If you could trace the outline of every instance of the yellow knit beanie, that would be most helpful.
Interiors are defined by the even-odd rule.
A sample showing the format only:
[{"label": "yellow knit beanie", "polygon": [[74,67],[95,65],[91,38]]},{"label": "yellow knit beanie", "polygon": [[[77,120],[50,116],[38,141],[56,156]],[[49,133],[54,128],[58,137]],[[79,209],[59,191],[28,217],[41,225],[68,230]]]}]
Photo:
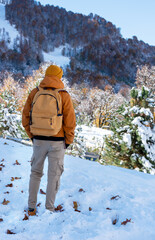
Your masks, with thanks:
[{"label": "yellow knit beanie", "polygon": [[60,79],[61,79],[63,74],[63,70],[59,67],[56,65],[50,65],[47,69],[45,73],[45,76],[52,76],[50,75],[56,76]]}]

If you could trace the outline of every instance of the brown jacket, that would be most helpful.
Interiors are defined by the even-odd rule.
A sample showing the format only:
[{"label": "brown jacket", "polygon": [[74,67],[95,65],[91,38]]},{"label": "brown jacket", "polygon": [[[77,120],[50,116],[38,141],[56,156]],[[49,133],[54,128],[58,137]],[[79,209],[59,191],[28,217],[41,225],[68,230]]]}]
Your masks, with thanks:
[{"label": "brown jacket", "polygon": [[[76,125],[76,121],[75,114],[71,98],[68,92],[63,91],[59,93],[62,99],[62,104],[63,122],[62,127],[58,134],[52,137],[64,138],[66,144],[70,144],[73,142],[74,136],[74,130]],[[25,129],[27,134],[30,138],[34,137],[30,131],[30,127],[29,123],[30,117],[29,115],[31,107],[32,102],[35,95],[38,90],[36,88],[32,90],[28,97],[23,110],[22,117],[22,124]],[[54,76],[45,76],[45,77],[41,82],[39,86],[43,88],[51,88],[62,89],[64,88],[64,84],[63,83],[58,77]]]}]

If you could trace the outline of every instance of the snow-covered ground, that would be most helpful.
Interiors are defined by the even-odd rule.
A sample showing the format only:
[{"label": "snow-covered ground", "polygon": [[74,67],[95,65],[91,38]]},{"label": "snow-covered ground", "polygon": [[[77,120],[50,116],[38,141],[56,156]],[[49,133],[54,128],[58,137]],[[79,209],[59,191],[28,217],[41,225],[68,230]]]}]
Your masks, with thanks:
[{"label": "snow-covered ground", "polygon": [[86,142],[86,147],[95,147],[93,148],[101,146],[104,144],[104,137],[108,135],[110,135],[113,133],[107,128],[108,129],[103,129],[95,127],[91,127],[84,125],[80,125],[82,126],[78,126],[76,127],[81,127],[81,132],[78,134],[83,137],[85,142]]},{"label": "snow-covered ground", "polygon": [[[0,139],[0,226],[0,239],[3,240],[37,240],[56,240],[60,239],[67,240],[121,240],[155,240],[155,176],[121,168],[109,166],[104,166],[97,163],[65,155],[65,170],[61,179],[61,186],[57,196],[55,206],[62,204],[64,212],[57,212],[50,214],[44,209],[45,198],[45,194],[38,194],[38,202],[40,205],[37,209],[37,216],[31,217],[27,220],[24,220],[27,208],[28,189],[28,185],[30,170],[30,160],[32,152],[32,147],[23,145],[9,140]],[[45,174],[42,179],[40,189],[46,192],[46,184],[47,160],[44,169]],[[79,211],[74,211],[73,202],[77,202]],[[8,229],[16,234],[7,234]],[[7,185],[13,183],[12,187]]]},{"label": "snow-covered ground", "polygon": [[[8,22],[5,18],[5,5],[0,3],[0,28],[2,32],[4,27],[6,33],[7,31],[9,34],[10,40],[11,40],[10,44],[10,48],[14,47],[13,46],[14,39],[19,35],[19,34],[15,27],[10,25],[9,20]],[[0,37],[1,39],[1,34]]]},{"label": "snow-covered ground", "polygon": [[62,50],[64,47],[65,46],[61,46],[57,48],[55,48],[53,52],[48,52],[50,53],[43,52],[44,61],[47,62],[52,62],[60,66],[64,67],[69,64],[70,60],[70,58],[68,57],[63,56],[62,54]]}]

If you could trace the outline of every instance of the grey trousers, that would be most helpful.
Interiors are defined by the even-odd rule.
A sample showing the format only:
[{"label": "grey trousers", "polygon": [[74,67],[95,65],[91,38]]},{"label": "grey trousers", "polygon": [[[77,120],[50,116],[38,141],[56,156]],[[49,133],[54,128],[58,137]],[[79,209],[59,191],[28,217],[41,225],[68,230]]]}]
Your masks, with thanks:
[{"label": "grey trousers", "polygon": [[63,173],[64,167],[64,163],[65,145],[63,141],[52,141],[40,140],[34,139],[33,149],[33,153],[31,161],[31,170],[29,186],[29,192],[28,207],[31,208],[35,208],[37,203],[37,196],[40,184],[41,178],[43,176],[43,172],[44,162],[47,155],[48,159],[48,176],[47,180],[46,197],[46,201],[45,206],[47,210],[53,211],[54,209],[54,204],[56,196],[56,194],[59,188],[61,174]]}]

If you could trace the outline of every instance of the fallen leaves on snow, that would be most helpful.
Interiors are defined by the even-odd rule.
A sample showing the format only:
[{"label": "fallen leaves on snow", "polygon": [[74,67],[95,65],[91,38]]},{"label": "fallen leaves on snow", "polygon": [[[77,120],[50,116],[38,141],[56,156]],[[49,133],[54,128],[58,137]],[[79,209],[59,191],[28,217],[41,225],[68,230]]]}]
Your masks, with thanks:
[{"label": "fallen leaves on snow", "polygon": [[29,218],[26,213],[25,216],[23,219],[23,221],[30,219]]},{"label": "fallen leaves on snow", "polygon": [[22,178],[20,177],[11,177],[11,181],[17,180]]},{"label": "fallen leaves on snow", "polygon": [[13,186],[12,182],[11,184],[7,184],[6,187],[13,187]]},{"label": "fallen leaves on snow", "polygon": [[81,188],[80,187],[79,192],[86,192]]},{"label": "fallen leaves on snow", "polygon": [[75,201],[73,201],[73,207],[75,211],[80,212],[82,211],[78,210],[79,204]]},{"label": "fallen leaves on snow", "polygon": [[121,222],[121,225],[125,225],[129,222],[131,222],[131,219],[126,219],[125,221]]},{"label": "fallen leaves on snow", "polygon": [[106,208],[106,210],[113,210],[110,208]]},{"label": "fallen leaves on snow", "polygon": [[63,206],[62,205],[58,205],[55,209],[56,212],[60,212],[64,211]]},{"label": "fallen leaves on snow", "polygon": [[40,190],[40,194],[42,194],[46,195],[46,194],[41,188]]},{"label": "fallen leaves on snow", "polygon": [[6,166],[2,163],[1,162],[0,167],[4,167]]},{"label": "fallen leaves on snow", "polygon": [[9,201],[4,198],[3,202],[1,203],[4,205],[9,205],[7,204],[11,201]]},{"label": "fallen leaves on snow", "polygon": [[7,234],[17,234],[13,232],[14,231],[8,230],[7,229]]},{"label": "fallen leaves on snow", "polygon": [[118,195],[111,197],[111,200],[119,200],[117,199],[122,198]]},{"label": "fallen leaves on snow", "polygon": [[119,221],[117,219],[113,219],[115,220],[112,220],[112,224],[115,225],[117,225],[115,224]]},{"label": "fallen leaves on snow", "polygon": [[18,161],[17,159],[16,162],[12,165],[21,165]]}]

